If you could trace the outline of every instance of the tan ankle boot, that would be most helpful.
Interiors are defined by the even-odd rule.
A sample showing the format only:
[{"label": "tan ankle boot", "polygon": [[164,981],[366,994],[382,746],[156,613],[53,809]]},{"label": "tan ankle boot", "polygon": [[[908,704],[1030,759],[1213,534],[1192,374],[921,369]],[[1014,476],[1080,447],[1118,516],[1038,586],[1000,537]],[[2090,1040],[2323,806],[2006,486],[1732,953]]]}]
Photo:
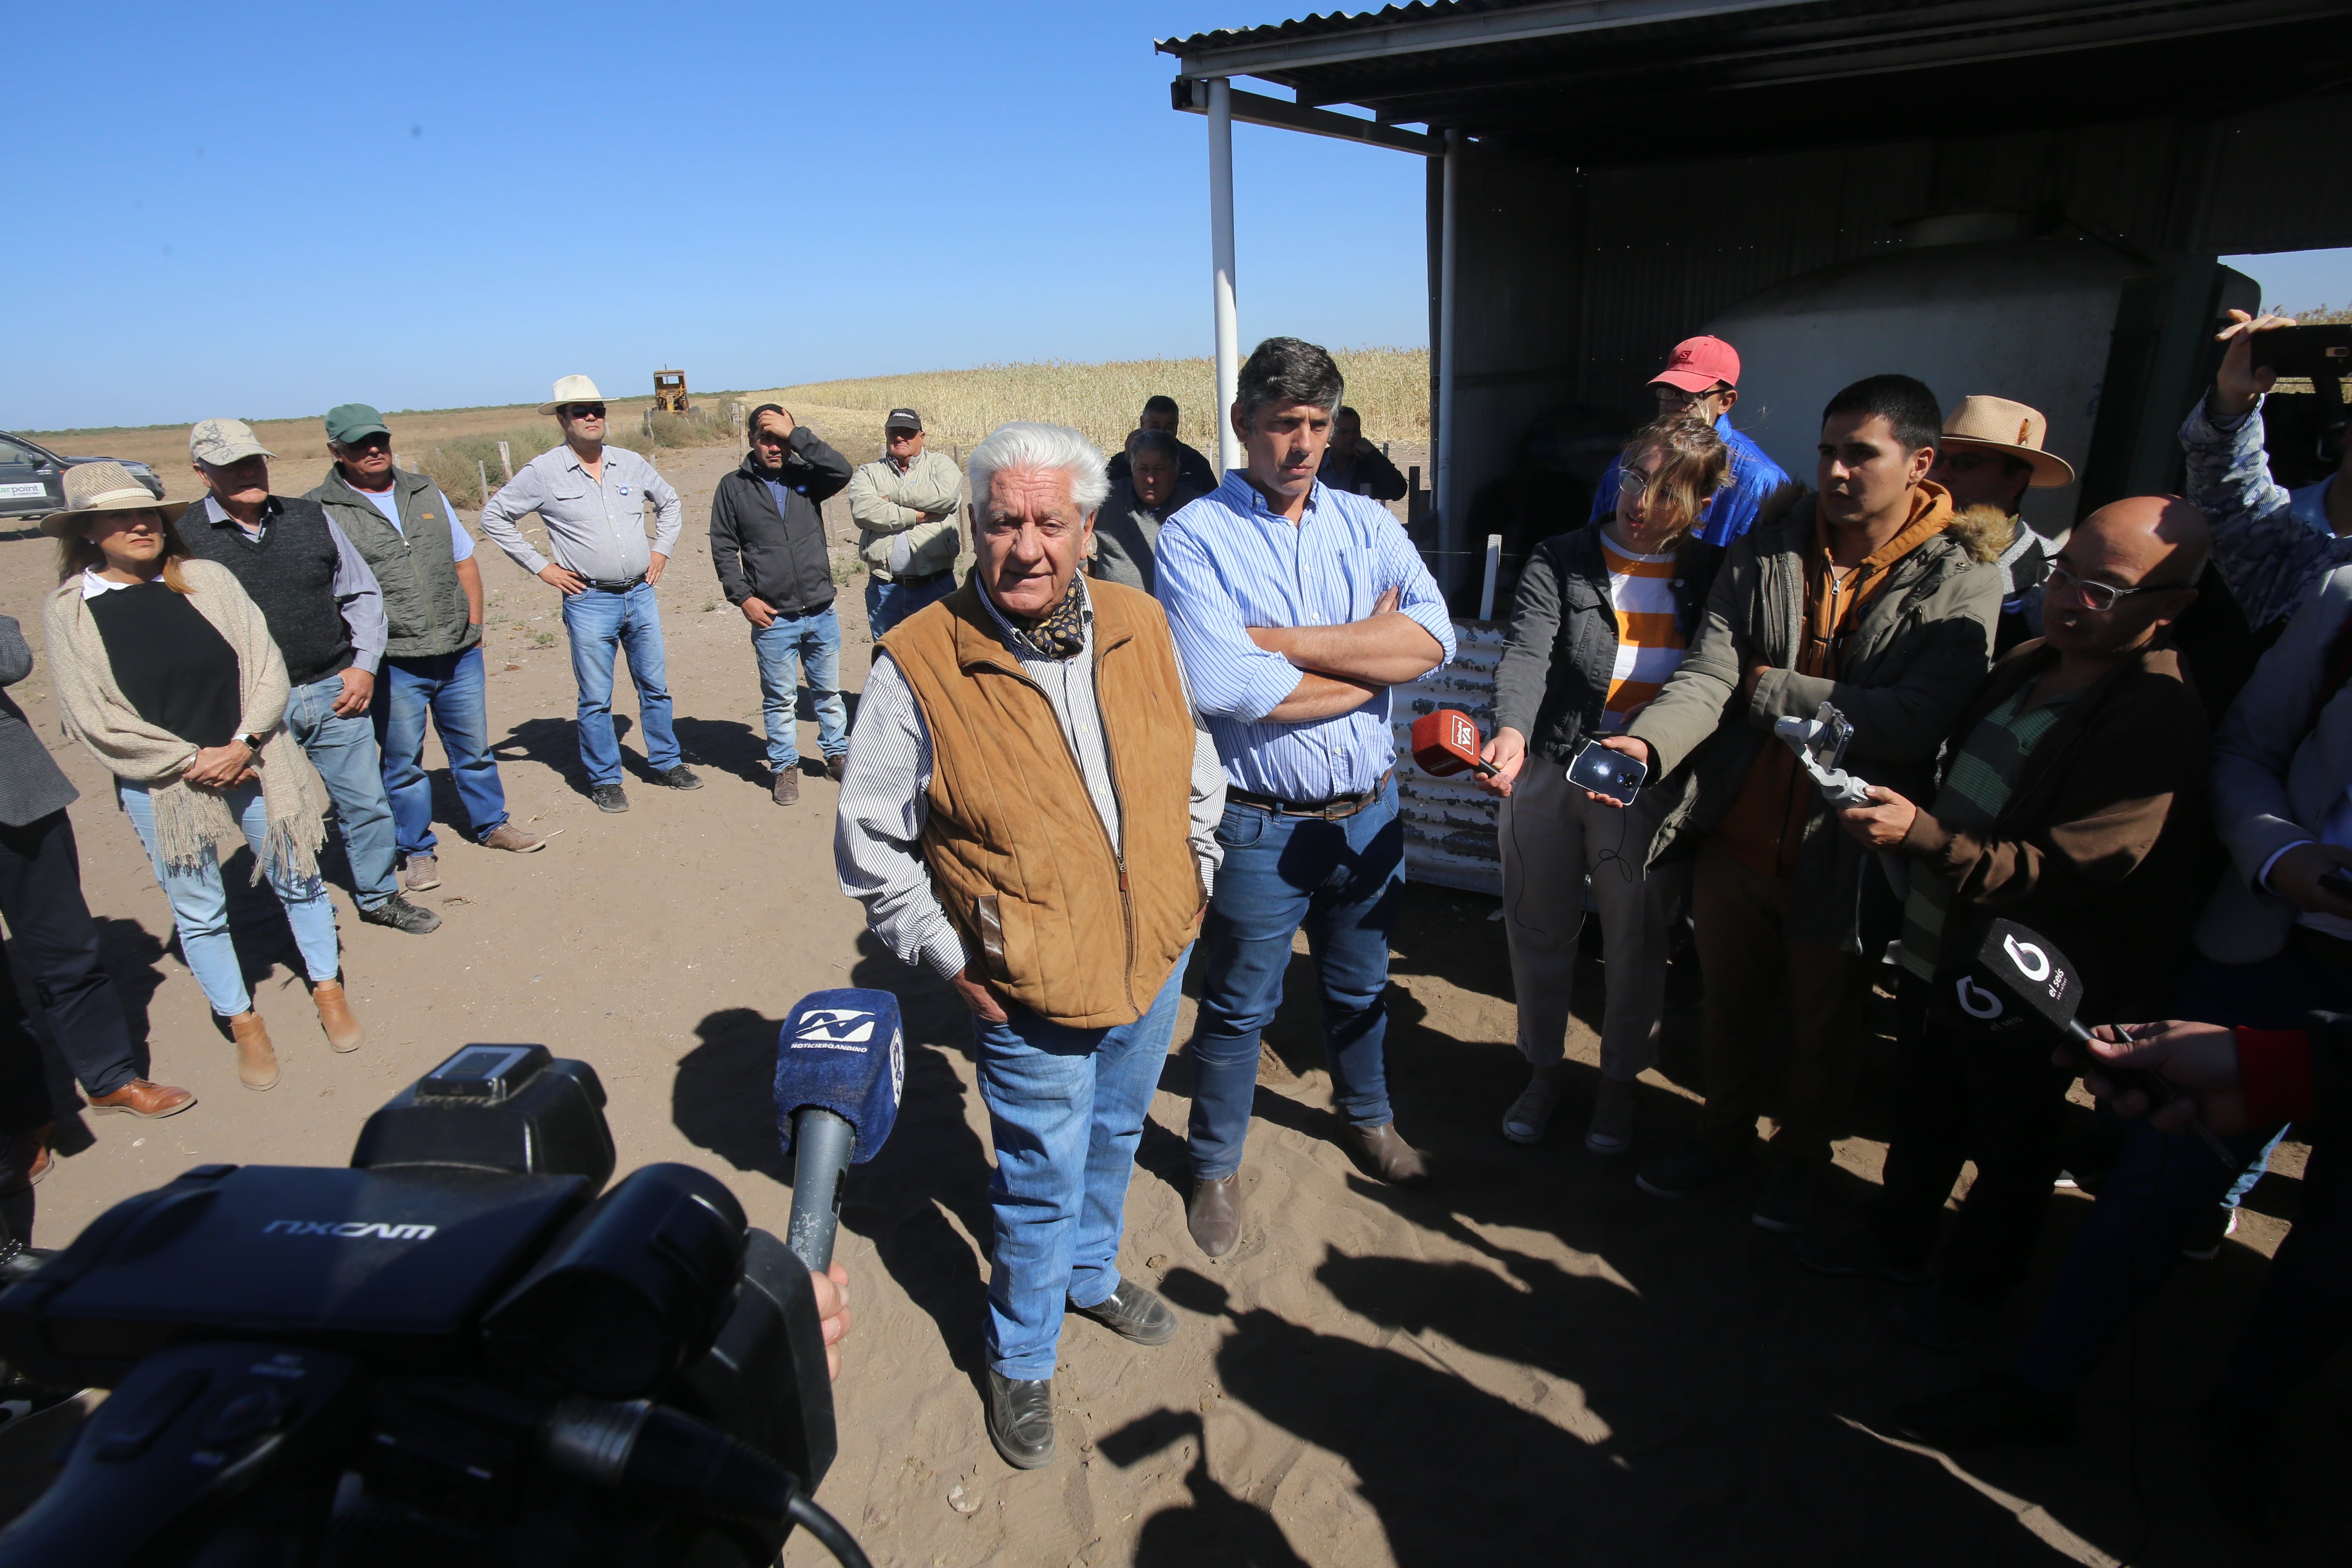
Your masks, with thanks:
[{"label": "tan ankle boot", "polygon": [[312,983],[311,991],[322,1028],[331,1046],[336,1052],[351,1052],[362,1043],[362,1027],[351,1009],[346,994],[340,979]]},{"label": "tan ankle boot", "polygon": [[255,1010],[229,1018],[231,1034],[236,1048],[240,1080],[247,1088],[264,1091],[278,1082],[279,1068],[265,1022]]}]

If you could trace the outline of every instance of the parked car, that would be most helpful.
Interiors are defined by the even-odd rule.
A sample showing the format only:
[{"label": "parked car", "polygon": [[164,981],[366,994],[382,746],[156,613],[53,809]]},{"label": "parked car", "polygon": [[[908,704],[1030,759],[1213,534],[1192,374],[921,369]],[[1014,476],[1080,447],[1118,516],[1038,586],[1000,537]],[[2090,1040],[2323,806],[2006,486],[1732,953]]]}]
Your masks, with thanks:
[{"label": "parked car", "polygon": [[0,432],[0,519],[43,515],[59,510],[63,504],[62,475],[68,468],[96,461],[119,461],[161,500],[165,486],[146,463],[93,456],[62,457],[21,436]]}]

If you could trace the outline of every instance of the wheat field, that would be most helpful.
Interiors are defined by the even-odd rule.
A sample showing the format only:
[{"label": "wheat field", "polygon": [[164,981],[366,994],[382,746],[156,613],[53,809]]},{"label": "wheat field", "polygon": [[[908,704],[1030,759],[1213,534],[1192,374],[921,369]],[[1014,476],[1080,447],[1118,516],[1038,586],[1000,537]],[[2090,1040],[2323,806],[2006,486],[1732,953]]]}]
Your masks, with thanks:
[{"label": "wheat field", "polygon": [[[739,395],[745,400],[778,402],[800,414],[805,409],[833,439],[837,433],[862,447],[863,433],[840,427],[850,415],[871,413],[877,439],[881,414],[897,405],[916,408],[933,440],[967,447],[1005,421],[1024,419],[1071,426],[1108,451],[1120,446],[1148,396],[1163,393],[1176,399],[1181,409],[1180,435],[1204,451],[1214,447],[1213,362],[1206,357],[1092,363],[1038,362],[813,383]],[[1424,440],[1429,434],[1430,361],[1426,349],[1362,348],[1333,352],[1346,380],[1348,404],[1360,412],[1366,435],[1375,441]]]}]

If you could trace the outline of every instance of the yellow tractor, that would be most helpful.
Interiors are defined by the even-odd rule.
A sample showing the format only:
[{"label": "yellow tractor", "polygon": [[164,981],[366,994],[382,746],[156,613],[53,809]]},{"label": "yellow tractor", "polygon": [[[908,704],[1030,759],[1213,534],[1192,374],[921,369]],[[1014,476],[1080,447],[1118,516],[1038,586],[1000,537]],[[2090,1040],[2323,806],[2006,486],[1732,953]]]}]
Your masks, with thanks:
[{"label": "yellow tractor", "polygon": [[689,406],[684,372],[671,370],[654,373],[655,405],[656,410],[676,414],[685,414]]}]

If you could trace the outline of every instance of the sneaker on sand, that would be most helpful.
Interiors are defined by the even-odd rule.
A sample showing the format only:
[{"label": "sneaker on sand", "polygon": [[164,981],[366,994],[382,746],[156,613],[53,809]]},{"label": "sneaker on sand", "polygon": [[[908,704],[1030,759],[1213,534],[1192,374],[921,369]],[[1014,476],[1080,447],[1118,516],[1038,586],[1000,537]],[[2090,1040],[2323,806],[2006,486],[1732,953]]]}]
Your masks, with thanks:
[{"label": "sneaker on sand", "polygon": [[825,763],[825,774],[831,781],[839,784],[845,780],[846,766],[846,752],[826,756]]},{"label": "sneaker on sand", "polygon": [[1871,1277],[1906,1284],[1924,1283],[1929,1274],[1926,1257],[1912,1260],[1897,1255],[1859,1217],[1850,1217],[1839,1224],[1810,1229],[1796,1238],[1792,1252],[1802,1266],[1821,1274],[1843,1277]]},{"label": "sneaker on sand", "polygon": [[437,857],[430,853],[420,853],[408,856],[402,869],[401,881],[407,891],[424,891],[437,888],[441,882],[437,868]]},{"label": "sneaker on sand", "polygon": [[2223,1243],[2238,1228],[2240,1211],[2238,1205],[2216,1204],[2189,1215],[2183,1227],[2181,1257],[2191,1261],[2210,1261],[2219,1256]]},{"label": "sneaker on sand", "polygon": [[1792,1235],[1804,1231],[1811,1222],[1819,1175],[1815,1170],[1776,1162],[1751,1212],[1751,1220],[1757,1226],[1780,1234]]},{"label": "sneaker on sand", "polygon": [[1732,1153],[1706,1142],[1696,1142],[1643,1168],[1636,1176],[1636,1186],[1654,1196],[1675,1199],[1751,1173],[1755,1163],[1751,1149]]},{"label": "sneaker on sand", "polygon": [[400,893],[395,892],[382,903],[373,908],[363,908],[358,912],[362,922],[394,929],[409,934],[426,934],[439,928],[443,919],[436,912],[411,903]]},{"label": "sneaker on sand", "polygon": [[500,824],[480,841],[482,847],[517,853],[531,853],[545,847],[547,841],[543,837],[532,835],[516,826],[510,821]]},{"label": "sneaker on sand", "polygon": [[788,806],[796,804],[800,796],[800,772],[797,764],[777,769],[772,775],[772,800],[776,805]]},{"label": "sneaker on sand", "polygon": [[1614,1157],[1630,1150],[1633,1140],[1634,1103],[1633,1084],[1630,1081],[1621,1082],[1603,1079],[1596,1098],[1584,1140],[1585,1149],[1597,1155]]},{"label": "sneaker on sand", "polygon": [[593,785],[590,793],[592,800],[599,810],[609,813],[622,813],[629,810],[629,804],[623,787],[619,783]]},{"label": "sneaker on sand", "polygon": [[651,782],[660,786],[683,791],[691,791],[703,787],[703,781],[687,766],[682,763],[665,770],[654,772],[651,775]]},{"label": "sneaker on sand", "polygon": [[1526,1145],[1537,1143],[1544,1138],[1563,1091],[1549,1075],[1538,1069],[1507,1109],[1502,1120],[1503,1135],[1512,1142]]}]

